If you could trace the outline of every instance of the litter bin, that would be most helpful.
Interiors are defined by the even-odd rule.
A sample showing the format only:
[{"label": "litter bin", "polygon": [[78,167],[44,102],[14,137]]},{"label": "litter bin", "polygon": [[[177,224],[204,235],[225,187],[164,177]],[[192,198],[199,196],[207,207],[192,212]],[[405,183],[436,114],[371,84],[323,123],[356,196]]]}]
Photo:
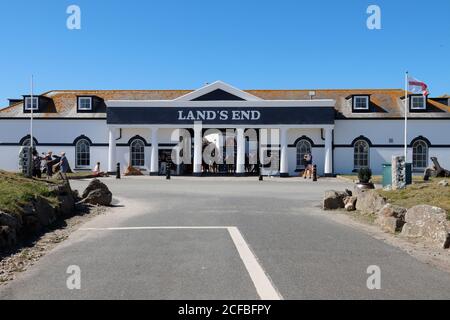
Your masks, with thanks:
[{"label": "litter bin", "polygon": [[385,163],[381,166],[383,167],[382,174],[382,184],[383,188],[389,185],[392,185],[392,165],[389,163]]},{"label": "litter bin", "polygon": [[[392,185],[392,166],[390,163],[386,163],[381,166],[383,166],[382,181],[382,186],[385,187],[389,185]],[[405,180],[406,178],[406,184],[408,185],[412,184],[412,164],[410,163],[406,163],[406,175]]]}]

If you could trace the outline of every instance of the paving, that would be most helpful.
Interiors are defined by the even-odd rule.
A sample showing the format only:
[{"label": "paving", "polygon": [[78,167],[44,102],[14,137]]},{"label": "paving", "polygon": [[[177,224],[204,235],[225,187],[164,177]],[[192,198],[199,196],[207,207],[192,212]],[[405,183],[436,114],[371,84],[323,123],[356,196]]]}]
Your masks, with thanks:
[{"label": "paving", "polygon": [[[6,286],[0,287],[0,299],[261,299],[446,299],[450,298],[450,275],[415,259],[403,251],[332,219],[319,208],[324,190],[351,188],[351,184],[335,179],[322,179],[316,183],[298,178],[267,178],[261,183],[257,178],[211,177],[173,177],[169,182],[162,177],[131,177],[118,180],[111,178],[103,180],[113,192],[115,207],[110,209],[107,214],[93,218],[28,270]],[[379,266],[381,273],[381,290],[367,289],[368,266]],[[81,289],[69,290],[67,284],[69,266],[78,266],[81,272],[80,279]],[[88,181],[72,181],[73,188],[81,190],[87,185]]]}]

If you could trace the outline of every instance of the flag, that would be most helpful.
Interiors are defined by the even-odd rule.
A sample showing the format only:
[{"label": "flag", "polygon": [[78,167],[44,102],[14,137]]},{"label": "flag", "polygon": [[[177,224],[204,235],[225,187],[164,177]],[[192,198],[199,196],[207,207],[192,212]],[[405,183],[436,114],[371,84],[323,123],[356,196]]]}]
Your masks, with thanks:
[{"label": "flag", "polygon": [[421,94],[425,96],[429,94],[428,87],[424,82],[414,78],[408,75],[408,80],[407,78],[408,84],[408,91],[413,93],[414,94]]}]

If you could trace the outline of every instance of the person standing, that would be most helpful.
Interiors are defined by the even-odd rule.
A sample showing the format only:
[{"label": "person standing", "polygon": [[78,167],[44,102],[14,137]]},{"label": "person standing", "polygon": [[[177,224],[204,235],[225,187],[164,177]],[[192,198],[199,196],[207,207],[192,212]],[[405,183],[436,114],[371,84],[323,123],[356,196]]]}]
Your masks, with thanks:
[{"label": "person standing", "polygon": [[305,168],[305,170],[303,176],[304,179],[308,178],[311,179],[312,175],[312,154],[309,152],[307,152],[304,156],[303,161]]},{"label": "person standing", "polygon": [[59,172],[62,179],[62,180],[67,181],[68,181],[67,174],[69,170],[69,164],[64,151],[61,154],[60,163],[59,161],[60,170]]},{"label": "person standing", "polygon": [[42,175],[41,168],[41,164],[42,158],[41,158],[36,150],[33,150],[32,158],[33,160],[33,169],[32,176],[40,179]]},{"label": "person standing", "polygon": [[53,164],[52,151],[48,151],[44,158],[46,171],[47,179],[48,180],[52,178],[53,174]]}]

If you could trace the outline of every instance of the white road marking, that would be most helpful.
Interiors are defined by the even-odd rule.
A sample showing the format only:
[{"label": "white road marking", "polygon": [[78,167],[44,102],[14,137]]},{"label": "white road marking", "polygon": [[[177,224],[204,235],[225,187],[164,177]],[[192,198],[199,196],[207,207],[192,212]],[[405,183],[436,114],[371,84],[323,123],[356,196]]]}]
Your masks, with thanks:
[{"label": "white road marking", "polygon": [[237,227],[227,227],[228,231],[245,266],[252,280],[259,295],[262,300],[281,300],[283,299],[280,293],[275,288],[265,271],[264,271],[257,258],[250,248]]},{"label": "white road marking", "polygon": [[159,230],[192,229],[190,230],[199,229],[226,229],[228,232],[239,254],[241,259],[249,274],[258,294],[262,300],[282,300],[283,298],[273,284],[269,277],[263,269],[256,256],[252,251],[237,227],[229,226],[151,226],[149,227],[122,227],[100,228],[80,228],[81,231],[113,231],[136,230]]},{"label": "white road marking", "polygon": [[107,231],[128,230],[160,230],[181,229],[227,229],[231,227],[223,226],[152,226],[150,227],[122,227],[100,228],[80,228],[80,230],[85,231]]}]

